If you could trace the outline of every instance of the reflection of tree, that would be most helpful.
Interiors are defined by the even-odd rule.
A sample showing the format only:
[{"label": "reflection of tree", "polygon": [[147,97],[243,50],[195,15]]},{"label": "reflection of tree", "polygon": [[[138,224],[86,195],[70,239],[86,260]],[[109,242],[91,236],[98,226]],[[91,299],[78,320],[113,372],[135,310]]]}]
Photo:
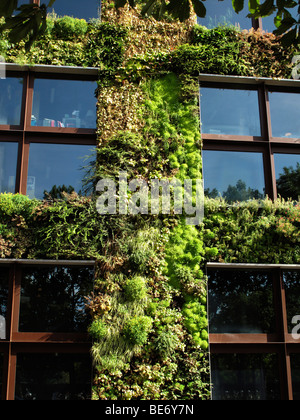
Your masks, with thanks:
[{"label": "reflection of tree", "polygon": [[283,173],[279,175],[279,177],[277,180],[277,191],[280,196],[286,199],[290,198],[294,200],[298,200],[300,195],[300,163],[297,163],[296,168],[291,167],[293,166],[283,168]]},{"label": "reflection of tree", "polygon": [[4,316],[5,319],[6,315],[7,307],[8,293],[8,278],[9,274],[7,269],[1,269],[0,274],[0,316]]},{"label": "reflection of tree", "polygon": [[210,331],[213,333],[249,333],[249,332],[268,333],[274,331],[274,313],[273,306],[272,277],[266,273],[251,271],[244,271],[242,272],[227,270],[211,272],[209,278],[209,311]]},{"label": "reflection of tree", "polygon": [[24,269],[22,283],[20,327],[20,331],[73,332],[82,331],[86,331],[88,320],[85,309],[85,296],[89,295],[93,286],[93,269],[88,267],[47,267],[43,268],[32,268]]},{"label": "reflection of tree", "polygon": [[62,193],[65,192],[69,194],[70,194],[75,191],[73,187],[71,186],[66,187],[64,184],[62,186],[58,186],[58,188],[55,184],[49,192],[45,190],[44,193],[44,199],[52,199],[50,200],[59,199],[63,199],[64,197]]},{"label": "reflection of tree", "polygon": [[213,392],[213,399],[220,400],[276,400],[280,399],[280,390],[277,370],[278,362],[276,354],[218,354],[216,358],[212,354],[212,381],[214,385]]},{"label": "reflection of tree", "polygon": [[[257,189],[253,189],[249,187],[247,188],[246,184],[243,180],[238,180],[235,186],[229,185],[226,191],[223,192],[222,197],[224,198],[229,202],[241,201],[245,201],[251,199],[261,199],[265,196]],[[218,196],[218,192],[216,188],[210,191],[210,189],[205,189],[205,195],[211,198],[215,198]]]}]

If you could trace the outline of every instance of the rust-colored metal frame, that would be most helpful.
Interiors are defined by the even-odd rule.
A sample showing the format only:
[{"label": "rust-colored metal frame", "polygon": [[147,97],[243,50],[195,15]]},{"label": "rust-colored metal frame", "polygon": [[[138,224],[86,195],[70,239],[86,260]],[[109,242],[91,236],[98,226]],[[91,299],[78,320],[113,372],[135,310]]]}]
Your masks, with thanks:
[{"label": "rust-colored metal frame", "polygon": [[[268,80],[263,81],[252,79],[250,84],[250,77],[247,84],[247,79],[239,80],[235,83],[232,81],[236,78],[226,77],[216,77],[207,75],[199,76],[200,92],[202,87],[241,89],[257,90],[258,94],[259,107],[261,130],[261,136],[250,136],[230,135],[212,134],[202,133],[203,150],[230,151],[258,152],[262,153],[263,158],[265,185],[265,189],[266,195],[273,200],[277,198],[277,191],[275,170],[274,157],[274,153],[300,154],[300,138],[282,138],[272,137],[272,131],[269,98],[269,91],[290,92],[295,92],[300,94],[300,86],[299,82],[295,82],[294,86],[287,85],[287,86],[274,85]],[[209,82],[210,78],[215,81]]]},{"label": "rust-colored metal frame", "polygon": [[15,392],[15,385],[17,354],[20,353],[82,353],[89,354],[91,347],[91,342],[88,333],[42,333],[23,333],[18,331],[21,288],[22,268],[24,265],[37,266],[43,265],[50,266],[64,265],[65,266],[94,266],[94,261],[70,261],[6,260],[1,260],[0,266],[4,266],[9,267],[9,286],[8,307],[6,321],[6,340],[0,340],[0,353],[3,353],[3,370],[2,393],[0,399],[5,400],[14,400]]},{"label": "rust-colored metal frame", "polygon": [[245,353],[249,354],[256,353],[274,353],[278,354],[279,365],[278,367],[281,395],[281,400],[293,400],[293,393],[290,355],[294,353],[300,353],[300,339],[294,339],[292,335],[288,331],[288,321],[287,317],[285,293],[283,281],[283,271],[300,271],[300,264],[296,269],[295,266],[271,266],[263,265],[248,264],[244,266],[240,264],[229,264],[207,263],[207,273],[216,269],[225,270],[237,270],[241,271],[246,269],[254,271],[257,270],[261,271],[264,270],[272,273],[273,281],[273,302],[276,320],[276,332],[273,334],[209,334],[210,352],[214,354]]},{"label": "rust-colored metal frame", "polygon": [[29,69],[23,71],[17,70],[18,71],[8,70],[6,76],[23,78],[23,89],[20,124],[20,126],[0,125],[0,142],[15,142],[19,144],[17,167],[15,192],[26,195],[29,157],[31,143],[45,143],[79,145],[87,145],[96,146],[96,130],[92,129],[70,128],[34,127],[31,126],[31,115],[33,99],[34,79],[39,78],[65,80],[76,80],[97,81],[97,76],[90,74],[85,75],[80,71],[77,75],[76,72],[64,73],[57,66],[56,71],[48,72],[44,70],[40,71]]}]

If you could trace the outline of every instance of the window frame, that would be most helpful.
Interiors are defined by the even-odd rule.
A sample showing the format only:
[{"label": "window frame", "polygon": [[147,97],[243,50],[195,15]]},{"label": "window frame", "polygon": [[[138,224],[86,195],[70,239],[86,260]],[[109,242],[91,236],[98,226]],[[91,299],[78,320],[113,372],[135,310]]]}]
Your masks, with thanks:
[{"label": "window frame", "polygon": [[16,179],[15,193],[20,193],[26,196],[27,188],[27,182],[30,146],[31,143],[40,143],[63,144],[78,145],[97,146],[97,138],[96,129],[74,128],[45,127],[31,126],[31,119],[33,99],[34,78],[66,80],[93,81],[97,84],[98,68],[85,68],[61,66],[52,66],[38,65],[33,67],[27,66],[21,67],[15,64],[6,64],[7,70],[7,77],[24,77],[21,117],[21,126],[16,126],[0,125],[0,142],[15,142],[19,144],[18,153]]},{"label": "window frame", "polygon": [[91,348],[92,342],[88,332],[83,333],[79,333],[25,332],[18,332],[20,309],[22,267],[61,266],[72,267],[76,266],[81,267],[95,267],[95,261],[91,260],[29,260],[1,259],[0,265],[9,268],[9,282],[8,303],[6,325],[6,340],[0,340],[0,353],[3,353],[3,365],[2,394],[0,400],[14,400],[17,358],[18,353],[81,353],[88,354]]},{"label": "window frame", "polygon": [[285,271],[300,271],[300,265],[265,264],[220,263],[208,262],[206,268],[206,274],[214,270],[239,270],[237,271],[249,270],[268,271],[273,277],[273,306],[275,311],[276,325],[276,332],[269,334],[225,334],[209,334],[210,354],[229,354],[242,353],[246,354],[261,353],[277,353],[279,361],[279,373],[281,400],[293,400],[292,377],[290,355],[296,353],[300,353],[300,339],[294,339],[291,333],[288,332],[288,324],[283,275]]},{"label": "window frame", "polygon": [[216,88],[220,88],[253,89],[258,91],[258,95],[261,129],[261,137],[251,136],[229,135],[201,133],[203,145],[203,150],[229,151],[262,152],[263,156],[266,194],[269,198],[273,200],[277,198],[277,190],[274,158],[274,154],[279,152],[290,154],[300,154],[300,138],[290,138],[272,137],[270,109],[268,90],[283,92],[294,92],[300,94],[300,80],[275,80],[267,78],[261,78],[234,76],[229,76],[200,74],[198,79],[199,83],[200,117],[201,122],[201,87]]}]

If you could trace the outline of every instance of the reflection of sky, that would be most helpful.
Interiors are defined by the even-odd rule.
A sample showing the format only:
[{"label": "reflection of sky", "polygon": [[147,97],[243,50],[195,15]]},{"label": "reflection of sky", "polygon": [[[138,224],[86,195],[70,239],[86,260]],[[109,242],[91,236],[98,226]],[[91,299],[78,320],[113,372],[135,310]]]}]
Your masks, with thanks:
[{"label": "reflection of sky", "polygon": [[82,128],[96,128],[96,105],[95,90],[97,86],[96,82],[90,81],[67,80],[35,79],[32,118],[32,125],[58,127],[58,126]]},{"label": "reflection of sky", "polygon": [[201,110],[202,133],[227,134],[238,135],[261,136],[258,97],[258,92],[254,90],[222,89],[216,88],[204,88],[200,88]]},{"label": "reflection of sky", "polygon": [[66,187],[71,186],[78,192],[82,189],[82,180],[87,172],[82,168],[88,165],[89,159],[85,160],[85,157],[93,157],[93,146],[87,145],[69,145],[32,143],[30,146],[30,151],[28,175],[27,194],[30,198],[34,198],[42,199],[44,195],[44,190],[50,191],[54,185],[59,186],[65,185]]},{"label": "reflection of sky", "polygon": [[272,132],[273,137],[283,137],[292,138],[290,137],[299,138],[300,136],[300,94],[296,93],[276,92],[269,92],[269,97],[271,118]]},{"label": "reflection of sky", "polygon": [[254,153],[236,152],[203,150],[203,165],[204,187],[205,189],[209,188],[211,190],[215,188],[221,193],[227,190],[229,185],[235,186],[238,180],[241,180],[246,183],[246,188],[258,189],[262,194],[264,191],[264,186],[263,158],[261,153]]},{"label": "reflection of sky", "polygon": [[74,17],[88,20],[94,18],[99,18],[98,12],[100,8],[100,0],[56,0],[51,10],[54,9],[55,13],[61,16],[68,15]]},{"label": "reflection of sky", "polygon": [[275,153],[274,156],[275,167],[275,171],[276,179],[278,179],[280,175],[284,173],[283,168],[286,167],[293,167],[295,170],[298,162],[300,165],[300,154],[283,154]]},{"label": "reflection of sky", "polygon": [[205,1],[204,5],[206,9],[206,18],[198,18],[198,24],[206,27],[210,29],[219,25],[224,25],[226,24],[238,26],[239,25],[241,29],[250,29],[252,26],[252,20],[246,17],[248,13],[248,8],[246,4],[244,10],[237,14],[233,9],[231,0],[217,1],[219,0],[209,0]]},{"label": "reflection of sky", "polygon": [[18,143],[8,142],[0,142],[0,193],[6,192],[10,192],[15,193],[15,185],[17,164],[18,148]]}]

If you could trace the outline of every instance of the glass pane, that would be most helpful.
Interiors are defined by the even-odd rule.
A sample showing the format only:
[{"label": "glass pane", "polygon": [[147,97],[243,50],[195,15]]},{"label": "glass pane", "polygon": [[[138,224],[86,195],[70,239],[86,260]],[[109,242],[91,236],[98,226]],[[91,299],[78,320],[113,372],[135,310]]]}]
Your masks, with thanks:
[{"label": "glass pane", "polygon": [[9,274],[9,269],[4,268],[0,268],[0,340],[5,340],[6,338],[6,322],[7,312],[8,296]]},{"label": "glass pane", "polygon": [[23,270],[21,295],[20,310],[19,331],[26,332],[85,332],[90,320],[86,310],[84,297],[90,294],[93,289],[93,268],[87,267],[40,267],[38,268],[27,268]]},{"label": "glass pane", "polygon": [[211,360],[212,382],[213,387],[212,394],[212,400],[280,400],[279,372],[278,365],[278,358],[276,354],[211,354]]},{"label": "glass pane", "polygon": [[101,0],[84,0],[86,1],[78,0],[57,0],[54,4],[52,9],[50,9],[51,13],[53,10],[57,15],[62,16],[66,15],[71,16],[77,18],[84,19],[88,20],[94,18],[98,18],[100,15],[100,8]]},{"label": "glass pane", "polygon": [[[284,288],[285,286],[286,305],[287,315],[288,329],[289,333],[292,333],[292,330],[296,325],[292,323],[293,317],[299,315],[300,315],[300,271],[291,271],[289,272],[284,272],[283,274]],[[300,330],[298,329],[297,333],[300,333]]]},{"label": "glass pane", "polygon": [[66,191],[70,192],[75,191],[80,194],[83,194],[84,182],[87,176],[87,167],[94,157],[95,148],[91,146],[79,145],[45,144],[33,143],[30,146],[27,186],[27,195],[31,198],[41,199],[46,198],[48,192],[54,198],[60,198],[60,191]]},{"label": "glass pane", "polygon": [[252,136],[261,136],[259,111],[258,92],[254,90],[222,89],[218,88],[210,88],[202,87],[200,91],[202,133],[213,134]]},{"label": "glass pane", "polygon": [[263,157],[261,153],[218,151],[203,150],[203,172],[205,195],[212,198],[219,196],[224,197],[228,202],[243,201],[254,198],[258,199],[264,197],[265,192],[264,180]]},{"label": "glass pane", "polygon": [[252,26],[252,20],[246,17],[248,13],[247,6],[243,11],[238,14],[233,9],[231,0],[226,0],[222,1],[216,0],[209,0],[204,3],[206,10],[206,17],[197,19],[199,25],[205,26],[209,29],[213,28],[220,25],[232,25],[240,27],[242,29],[250,29]]},{"label": "glass pane", "polygon": [[268,272],[248,271],[224,270],[209,272],[208,281],[208,298],[209,320],[209,327],[210,333],[269,333],[274,332],[275,328],[273,301],[272,276]]},{"label": "glass pane", "polygon": [[271,115],[272,137],[300,138],[300,119],[299,115],[300,103],[300,93],[274,92],[269,92],[270,111]]},{"label": "glass pane", "polygon": [[92,129],[96,128],[96,103],[95,90],[97,86],[96,82],[88,81],[45,79],[36,79],[34,85],[33,107],[31,121],[31,126],[37,126],[65,128],[71,127],[76,128],[81,128]]},{"label": "glass pane", "polygon": [[18,148],[18,143],[6,142],[0,142],[0,193],[8,192],[15,193],[16,173],[17,168]]},{"label": "glass pane", "polygon": [[91,374],[92,370],[90,356],[83,354],[17,354],[17,361],[16,382],[15,393],[15,400],[87,400],[91,398]]},{"label": "glass pane", "polygon": [[3,373],[3,353],[0,353],[0,399],[1,401],[2,389]]},{"label": "glass pane", "polygon": [[275,169],[276,177],[277,189],[277,193],[282,197],[286,199],[290,198],[294,200],[298,200],[300,196],[300,154],[274,154]]},{"label": "glass pane", "polygon": [[293,399],[296,400],[300,400],[300,354],[291,354],[290,356],[291,364],[292,379]]},{"label": "glass pane", "polygon": [[23,78],[7,78],[5,79],[0,79],[0,125],[20,125],[21,111],[22,100],[23,86]]}]

